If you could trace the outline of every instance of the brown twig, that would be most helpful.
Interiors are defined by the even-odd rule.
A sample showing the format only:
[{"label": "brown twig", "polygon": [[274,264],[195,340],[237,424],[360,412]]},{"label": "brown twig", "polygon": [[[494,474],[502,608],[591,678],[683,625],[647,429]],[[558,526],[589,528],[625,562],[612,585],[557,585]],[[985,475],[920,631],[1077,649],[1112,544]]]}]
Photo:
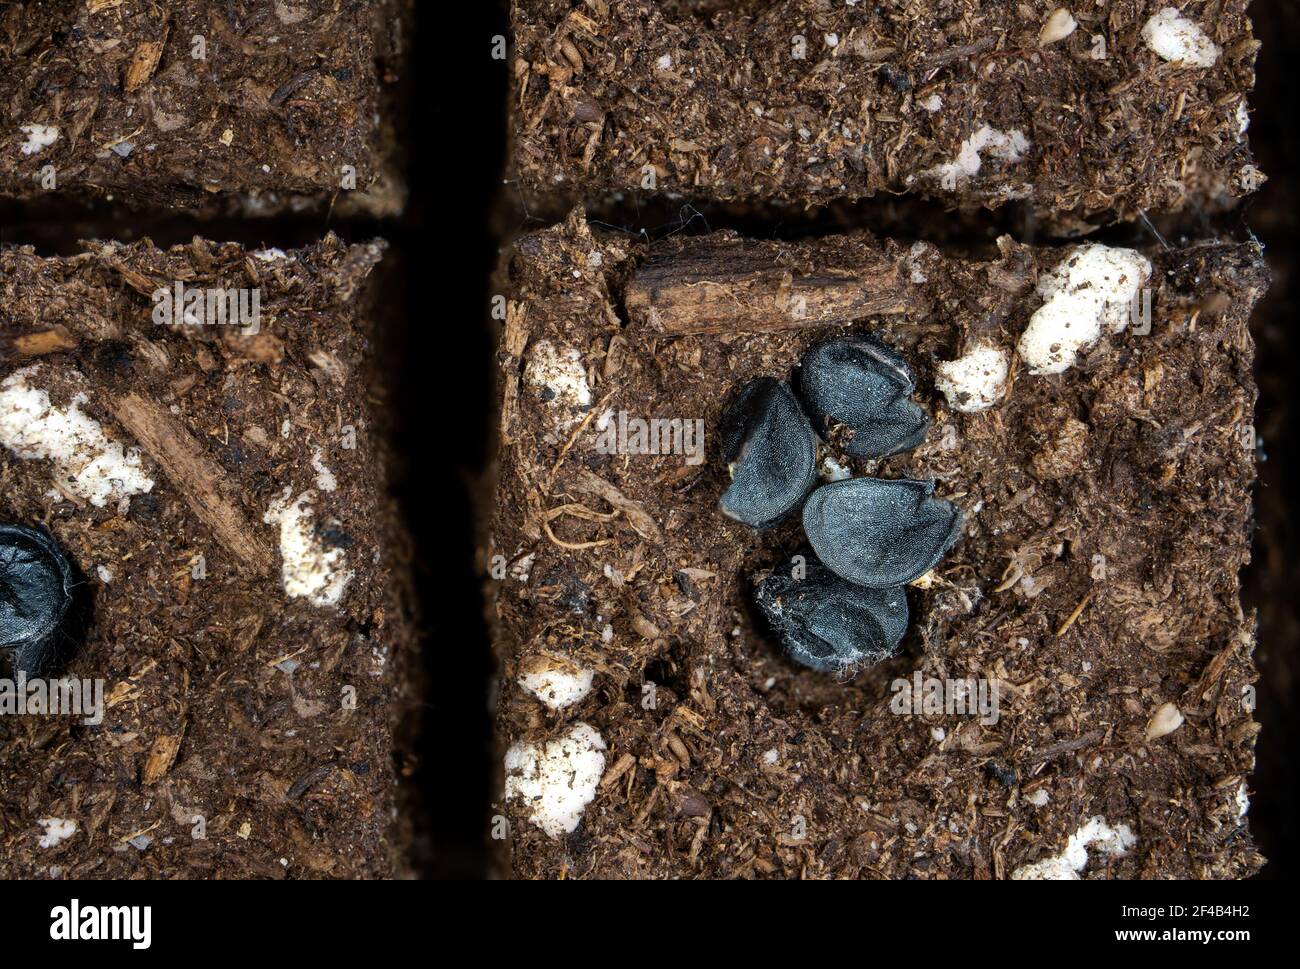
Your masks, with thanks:
[{"label": "brown twig", "polygon": [[159,405],[134,394],[128,394],[114,401],[113,410],[116,417],[160,467],[197,517],[209,527],[218,541],[247,566],[259,574],[269,572],[274,564],[272,555],[255,534],[240,511],[219,493],[217,483],[225,476],[184,427]]}]

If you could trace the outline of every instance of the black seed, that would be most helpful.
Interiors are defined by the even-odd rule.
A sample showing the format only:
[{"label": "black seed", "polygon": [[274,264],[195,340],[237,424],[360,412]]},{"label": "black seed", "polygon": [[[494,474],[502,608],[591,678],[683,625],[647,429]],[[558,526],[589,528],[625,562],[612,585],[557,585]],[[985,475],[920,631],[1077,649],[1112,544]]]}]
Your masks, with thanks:
[{"label": "black seed", "polygon": [[776,524],[796,509],[816,483],[817,438],[789,384],[769,377],[747,381],[723,417],[719,428],[722,458],[731,473],[732,482],[720,500],[721,509],[727,516],[757,528],[765,528]]},{"label": "black seed", "polygon": [[913,449],[924,440],[928,426],[928,415],[909,398],[914,389],[913,378],[904,360],[885,344],[870,336],[827,340],[805,354],[799,376],[799,388],[809,413],[824,422],[828,417],[851,428],[854,434],[846,449],[850,455],[867,458],[879,458]]},{"label": "black seed", "polygon": [[20,525],[0,524],[0,652],[7,657],[15,674],[38,675],[54,654],[61,629],[73,603],[74,573],[71,564],[53,539],[47,533]]},{"label": "black seed", "polygon": [[893,480],[861,478],[827,484],[811,494],[803,510],[804,532],[825,565],[844,578],[869,588],[882,589],[905,584],[917,578],[934,566],[959,535],[962,519],[961,511],[955,504],[931,497],[935,481]]},{"label": "black seed", "polygon": [[[905,591],[899,587],[885,590],[869,589],[844,580],[822,564],[811,551],[788,559],[756,586],[753,599],[792,660],[820,672],[837,673],[855,671],[894,656],[908,625],[908,609]],[[795,569],[802,563],[803,577]]]}]

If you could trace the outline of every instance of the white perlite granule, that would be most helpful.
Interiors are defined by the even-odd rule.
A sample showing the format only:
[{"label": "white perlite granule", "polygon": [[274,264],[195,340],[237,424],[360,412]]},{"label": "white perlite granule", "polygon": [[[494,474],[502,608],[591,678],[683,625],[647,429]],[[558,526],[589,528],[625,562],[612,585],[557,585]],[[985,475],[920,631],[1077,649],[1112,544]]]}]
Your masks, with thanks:
[{"label": "white perlite granule", "polygon": [[1121,824],[1113,828],[1100,816],[1094,816],[1069,838],[1067,845],[1060,855],[1051,857],[1023,866],[1011,874],[1012,880],[1080,880],[1079,873],[1088,865],[1088,848],[1092,846],[1113,857],[1123,857],[1138,840],[1127,825]]},{"label": "white perlite granule", "polygon": [[22,459],[43,459],[53,461],[57,481],[64,490],[101,508],[152,489],[155,481],[145,474],[139,453],[107,438],[101,425],[79,409],[88,400],[82,393],[75,396],[67,409],[54,407],[47,391],[32,386],[30,382],[39,372],[39,365],[14,372],[0,384],[0,442]]},{"label": "white perlite granule", "polygon": [[312,468],[317,472],[315,480],[317,488],[323,491],[332,492],[337,489],[337,480],[333,473],[323,462],[323,453],[321,449],[315,449],[311,459]]},{"label": "white perlite granule", "polygon": [[517,679],[519,685],[552,710],[561,710],[579,702],[589,694],[594,680],[593,671],[570,659],[551,653],[545,653],[530,658],[521,665],[521,672]]},{"label": "white perlite granule", "polygon": [[819,474],[822,480],[828,482],[842,481],[852,477],[852,470],[838,460],[834,455],[827,453],[822,458],[819,465]]},{"label": "white perlite granule", "polygon": [[944,189],[953,189],[960,183],[978,174],[982,164],[982,154],[1010,163],[1018,163],[1031,144],[1019,129],[1004,132],[984,124],[962,144],[955,159],[951,162],[940,165],[930,170],[929,174],[939,178]]},{"label": "white perlite granule", "polygon": [[574,348],[557,349],[550,341],[540,340],[531,349],[524,373],[524,379],[546,403],[554,407],[561,407],[571,411],[561,422],[561,426],[571,426],[581,419],[580,411],[590,407],[592,396],[581,354]]},{"label": "white perlite granule", "polygon": [[50,817],[38,819],[38,824],[42,827],[43,831],[38,840],[38,846],[44,850],[55,846],[74,835],[78,829],[77,823],[73,820]]},{"label": "white perlite granule", "polygon": [[272,502],[264,516],[263,522],[279,526],[279,545],[282,561],[282,582],[285,593],[292,597],[306,597],[315,605],[323,607],[337,607],[354,572],[346,570],[346,555],[341,548],[326,549],[315,533],[315,517],[312,504],[317,494],[307,490],[291,501],[292,489],[287,487],[281,497]]},{"label": "white perlite granule", "polygon": [[25,143],[21,146],[20,150],[23,155],[37,155],[58,140],[60,133],[57,127],[40,124],[29,124],[21,126],[20,130],[26,137]]},{"label": "white perlite granule", "polygon": [[955,360],[939,364],[935,384],[954,409],[961,412],[972,413],[984,410],[998,402],[1003,396],[1009,369],[1010,355],[1007,351],[988,345],[979,345]]},{"label": "white perlite granule", "polygon": [[1091,244],[1076,248],[1050,272],[1040,278],[1036,291],[1046,301],[1032,316],[1017,346],[1031,373],[1039,375],[1061,373],[1075,363],[1079,351],[1097,341],[1105,328],[1117,333],[1127,327],[1133,302],[1152,271],[1149,261],[1135,250]]},{"label": "white perlite granule", "polygon": [[579,722],[561,737],[543,744],[515,742],[505,754],[505,798],[525,801],[530,808],[529,820],[547,834],[558,838],[576,829],[587,806],[595,797],[605,766],[605,744],[599,733],[587,723]]},{"label": "white perlite granule", "polygon": [[1176,8],[1166,7],[1151,17],[1142,28],[1141,35],[1147,46],[1165,61],[1180,62],[1187,66],[1205,68],[1213,66],[1221,53],[1220,49],[1197,23],[1182,15]]}]

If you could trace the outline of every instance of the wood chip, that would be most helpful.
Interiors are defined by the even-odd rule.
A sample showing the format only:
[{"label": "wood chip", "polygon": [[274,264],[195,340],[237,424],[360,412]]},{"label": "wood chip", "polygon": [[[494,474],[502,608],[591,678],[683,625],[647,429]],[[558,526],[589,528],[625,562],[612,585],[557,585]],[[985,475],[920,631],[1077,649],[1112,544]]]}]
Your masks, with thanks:
[{"label": "wood chip", "polygon": [[183,729],[181,733],[159,736],[153,743],[141,772],[141,783],[147,785],[153,784],[164,776],[171,768],[177,756],[183,737]]},{"label": "wood chip", "polygon": [[1090,590],[1083,598],[1065,621],[1058,629],[1056,635],[1058,638],[1064,635],[1080,616],[1091,600],[1093,594]]},{"label": "wood chip", "polygon": [[74,349],[78,344],[78,340],[74,337],[62,326],[56,326],[51,329],[22,335],[14,338],[12,344],[15,352],[22,356],[41,356],[51,353]]},{"label": "wood chip", "polygon": [[868,264],[818,266],[816,270],[786,267],[769,244],[726,238],[719,240],[710,238],[680,249],[671,255],[651,260],[639,270],[626,289],[626,305],[632,321],[672,334],[716,334],[736,332],[760,332],[840,324],[874,315],[895,315],[923,309],[922,300],[903,278],[895,261],[882,257]]},{"label": "wood chip", "polygon": [[273,555],[259,539],[239,510],[219,493],[218,484],[225,476],[184,427],[162,407],[135,394],[128,394],[115,400],[112,408],[116,417],[160,467],[197,517],[209,527],[218,541],[247,566],[259,574],[269,573],[274,563]]},{"label": "wood chip", "polygon": [[135,50],[124,79],[124,91],[129,94],[136,90],[150,80],[157,68],[165,46],[168,31],[165,27],[162,40],[142,42]]},{"label": "wood chip", "polygon": [[606,773],[600,783],[600,789],[606,789],[615,783],[636,764],[636,757],[629,753],[624,753]]},{"label": "wood chip", "polygon": [[1104,730],[1097,729],[1074,739],[1061,742],[1044,747],[1032,753],[1025,758],[1026,763],[1038,763],[1050,761],[1058,757],[1092,745],[1100,741],[1104,735]]}]

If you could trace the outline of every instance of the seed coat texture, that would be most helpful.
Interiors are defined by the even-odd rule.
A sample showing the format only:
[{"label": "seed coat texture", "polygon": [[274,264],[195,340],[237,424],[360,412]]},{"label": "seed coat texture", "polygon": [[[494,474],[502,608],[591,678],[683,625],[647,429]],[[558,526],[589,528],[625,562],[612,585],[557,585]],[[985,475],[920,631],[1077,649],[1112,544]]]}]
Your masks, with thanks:
[{"label": "seed coat texture", "polygon": [[799,374],[799,389],[808,411],[824,428],[828,417],[853,429],[853,437],[845,448],[851,456],[866,458],[880,458],[914,449],[925,439],[929,421],[927,413],[909,398],[916,386],[907,364],[893,349],[874,337],[865,335],[824,341],[816,345],[805,355]]},{"label": "seed coat texture", "polygon": [[16,524],[0,524],[0,653],[8,658],[15,674],[38,675],[53,656],[61,628],[73,602],[74,573],[71,564],[52,537],[42,531]]},{"label": "seed coat texture", "polygon": [[731,483],[720,499],[721,510],[729,517],[759,529],[775,525],[797,509],[816,483],[817,438],[792,389],[785,382],[769,377],[761,377],[747,382],[724,414],[719,428],[723,460],[731,474]]},{"label": "seed coat texture", "polygon": [[796,579],[794,557],[788,558],[754,588],[754,601],[792,660],[817,672],[836,673],[865,668],[896,654],[910,619],[904,588],[870,589],[845,580],[823,565],[811,551],[804,554],[804,576]]},{"label": "seed coat texture", "polygon": [[823,563],[841,577],[869,588],[882,589],[909,583],[931,569],[958,537],[962,520],[961,510],[951,502],[932,497],[935,481],[893,480],[858,478],[824,485],[813,493],[804,505],[803,523],[806,536]]}]

